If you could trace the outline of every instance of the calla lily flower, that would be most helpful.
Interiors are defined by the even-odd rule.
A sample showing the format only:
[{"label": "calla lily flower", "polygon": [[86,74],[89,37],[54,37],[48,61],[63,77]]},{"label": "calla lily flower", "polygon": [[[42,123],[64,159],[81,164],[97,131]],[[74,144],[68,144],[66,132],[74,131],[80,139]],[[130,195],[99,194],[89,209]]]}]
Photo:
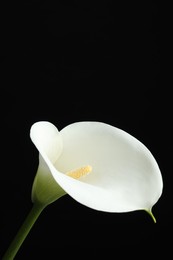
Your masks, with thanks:
[{"label": "calla lily flower", "polygon": [[162,194],[163,184],[161,172],[157,163],[154,157],[147,147],[137,139],[125,131],[108,124],[100,122],[90,122],[86,121],[73,123],[58,131],[57,127],[51,123],[46,121],[35,122],[31,127],[30,136],[32,141],[39,152],[39,161],[38,170],[33,184],[32,193],[32,202],[47,205],[53,202],[62,196],[68,194],[74,199],[84,205],[93,209],[108,212],[126,212],[138,210],[146,210],[152,217],[155,222],[155,219],[151,211],[153,206],[158,200]]},{"label": "calla lily flower", "polygon": [[108,212],[126,212],[138,210],[146,210],[151,216],[156,223],[156,220],[152,213],[152,207],[158,200],[162,193],[163,185],[162,176],[158,165],[154,157],[145,145],[128,133],[120,129],[105,123],[99,122],[78,122],[68,125],[60,131],[51,123],[47,121],[42,121],[32,124],[30,131],[30,137],[39,152],[39,160],[37,173],[34,180],[32,188],[32,196],[33,206],[17,234],[2,258],[4,260],[14,259],[14,258],[38,217],[45,207],[58,199],[63,195],[68,194],[77,201],[82,204],[93,209]]}]

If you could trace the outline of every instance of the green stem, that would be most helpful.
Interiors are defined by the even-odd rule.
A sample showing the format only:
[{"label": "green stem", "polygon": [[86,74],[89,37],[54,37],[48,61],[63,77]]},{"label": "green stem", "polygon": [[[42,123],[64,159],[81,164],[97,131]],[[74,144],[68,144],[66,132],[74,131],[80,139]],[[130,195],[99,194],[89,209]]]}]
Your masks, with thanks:
[{"label": "green stem", "polygon": [[8,248],[2,259],[3,260],[13,260],[21,246],[31,229],[34,224],[42,211],[42,210],[46,207],[42,205],[35,203],[37,204],[34,204],[31,210],[25,220],[18,232],[17,234]]}]

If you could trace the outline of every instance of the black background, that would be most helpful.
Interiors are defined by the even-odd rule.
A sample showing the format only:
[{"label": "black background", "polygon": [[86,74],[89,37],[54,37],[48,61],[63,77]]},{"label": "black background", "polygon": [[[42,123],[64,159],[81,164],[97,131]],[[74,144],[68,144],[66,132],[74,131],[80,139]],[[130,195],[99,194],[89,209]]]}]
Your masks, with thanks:
[{"label": "black background", "polygon": [[33,259],[38,256],[42,259],[59,259],[61,253],[77,257],[79,249],[83,249],[84,256],[88,253],[95,257],[99,252],[114,255],[142,255],[160,251],[169,254],[169,245],[168,239],[171,235],[172,209],[171,198],[172,166],[171,149],[172,141],[171,108],[171,91],[163,83],[162,66],[160,57],[161,47],[160,41],[162,28],[161,17],[161,8],[155,0],[142,3],[107,1],[73,1],[63,1],[25,1],[11,5],[2,6],[1,57],[1,184],[1,210],[0,245],[2,254],[4,253],[32,206],[30,196],[33,180],[38,166],[38,154],[29,137],[30,128],[33,123],[40,120],[47,120],[55,124],[59,130],[69,124],[77,121],[92,120],[108,123],[127,131],[144,143],[151,151],[158,162],[162,173],[164,184],[163,194],[152,210],[158,222],[154,224],[151,219],[145,212],[139,211],[127,213],[105,213],[92,210],[79,204],[67,195],[49,206],[41,215],[26,239],[15,259]]}]

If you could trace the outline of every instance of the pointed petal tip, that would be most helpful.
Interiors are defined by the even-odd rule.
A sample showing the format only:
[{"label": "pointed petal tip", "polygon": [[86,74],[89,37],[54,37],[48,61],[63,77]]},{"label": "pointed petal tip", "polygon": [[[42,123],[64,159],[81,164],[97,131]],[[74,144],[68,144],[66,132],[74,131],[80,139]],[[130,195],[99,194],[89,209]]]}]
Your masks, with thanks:
[{"label": "pointed petal tip", "polygon": [[153,214],[151,209],[149,210],[145,210],[151,217],[154,223],[156,223],[157,222],[155,216]]}]

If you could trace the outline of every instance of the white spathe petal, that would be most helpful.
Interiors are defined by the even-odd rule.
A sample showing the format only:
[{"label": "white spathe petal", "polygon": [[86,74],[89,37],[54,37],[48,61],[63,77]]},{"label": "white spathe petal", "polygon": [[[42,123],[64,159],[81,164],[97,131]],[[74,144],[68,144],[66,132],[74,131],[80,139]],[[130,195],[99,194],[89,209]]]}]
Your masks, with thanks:
[{"label": "white spathe petal", "polygon": [[[54,156],[58,160],[53,164],[46,151],[50,148],[39,149],[39,144],[37,147],[48,167],[53,177],[59,186],[77,201],[85,205],[94,209],[111,212],[123,212],[141,209],[151,210],[152,206],[157,202],[162,193],[163,186],[161,173],[157,163],[150,151],[138,140],[124,131],[110,125],[98,122],[79,122],[70,125],[61,130],[60,134],[63,144],[63,148],[58,156]],[[76,180],[62,173],[72,170],[86,165],[91,165],[93,170],[87,177]]]},{"label": "white spathe petal", "polygon": [[33,124],[30,131],[30,135],[31,139],[39,151],[40,152],[46,155],[53,164],[55,162],[62,151],[62,146],[63,146],[61,136],[58,130],[52,123],[45,121],[41,121]]},{"label": "white spathe petal", "polygon": [[[52,169],[52,173],[57,181],[66,191],[70,195],[75,199],[85,205],[100,210],[114,212],[121,212],[142,209],[150,210],[159,198],[162,192],[162,177],[157,163],[150,151],[138,140],[129,134],[122,130],[104,123],[96,122],[80,122],[69,125],[60,131],[63,141],[63,150],[55,165],[58,170],[62,172],[66,172],[72,169],[85,165],[91,165],[93,170],[89,175],[82,179],[83,183],[75,180],[71,180],[67,178],[67,181],[62,181],[56,171]],[[72,186],[71,182],[75,183]]]},{"label": "white spathe petal", "polygon": [[39,152],[39,164],[36,176],[35,177],[32,188],[32,201],[41,203],[46,205],[51,203],[60,197],[65,194],[64,190],[60,187],[53,177],[48,166],[47,161],[52,164],[57,160],[62,151],[62,139],[57,128],[49,122],[45,121],[41,121],[32,125],[30,132],[31,139],[37,148]]}]

